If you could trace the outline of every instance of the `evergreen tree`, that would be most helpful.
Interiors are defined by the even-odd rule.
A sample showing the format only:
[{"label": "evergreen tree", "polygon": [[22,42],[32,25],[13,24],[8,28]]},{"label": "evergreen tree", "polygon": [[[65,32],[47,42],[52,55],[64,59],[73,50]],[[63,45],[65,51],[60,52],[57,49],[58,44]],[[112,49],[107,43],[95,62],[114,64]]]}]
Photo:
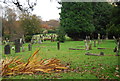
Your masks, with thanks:
[{"label": "evergreen tree", "polygon": [[120,38],[120,2],[117,2],[117,4],[116,2],[112,11],[111,21],[109,25],[108,24],[108,28],[109,38],[113,38],[111,37],[114,36],[118,38],[119,36]]},{"label": "evergreen tree", "polygon": [[85,38],[86,35],[90,35],[94,30],[94,26],[92,21],[91,21],[93,18],[92,6],[91,3],[87,3],[71,2],[67,3],[69,2],[62,2],[62,4],[60,16],[61,16],[60,18],[61,22],[60,23],[64,30],[68,36],[75,40],[79,40],[81,38]]},{"label": "evergreen tree", "polygon": [[106,31],[107,28],[106,27],[109,23],[111,19],[111,17],[112,7],[110,3],[104,2],[93,2],[92,4],[93,8],[92,9],[94,13],[93,16],[93,22],[95,27],[95,31],[94,34],[95,38],[97,38],[97,34],[99,33],[103,35],[106,35],[107,32]]}]

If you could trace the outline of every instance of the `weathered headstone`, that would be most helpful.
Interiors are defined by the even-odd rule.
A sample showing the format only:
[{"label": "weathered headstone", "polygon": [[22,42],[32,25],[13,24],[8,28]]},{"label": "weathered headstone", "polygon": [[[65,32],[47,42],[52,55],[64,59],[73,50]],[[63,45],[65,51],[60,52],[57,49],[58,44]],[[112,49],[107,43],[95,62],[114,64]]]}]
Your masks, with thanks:
[{"label": "weathered headstone", "polygon": [[90,36],[88,36],[88,40],[90,40]]},{"label": "weathered headstone", "polygon": [[51,38],[51,42],[54,42],[55,40],[55,35],[52,35]]},{"label": "weathered headstone", "polygon": [[98,44],[100,44],[100,34],[98,34]]},{"label": "weathered headstone", "polygon": [[28,51],[32,51],[32,44],[28,44]]},{"label": "weathered headstone", "polygon": [[23,46],[22,47],[22,52],[26,51],[25,50]]},{"label": "weathered headstone", "polygon": [[116,56],[119,56],[120,54],[120,39],[119,37],[117,44],[117,49]]},{"label": "weathered headstone", "polygon": [[92,43],[90,41],[89,46],[89,48],[87,49],[92,50]]},{"label": "weathered headstone", "polygon": [[4,51],[5,54],[10,54],[11,50],[10,52],[10,45],[8,43],[6,46],[5,44]]},{"label": "weathered headstone", "polygon": [[100,55],[104,55],[104,52],[100,52]]},{"label": "weathered headstone", "polygon": [[103,36],[102,34],[102,40],[106,39],[105,38],[104,34]]},{"label": "weathered headstone", "polygon": [[31,44],[34,44],[34,39],[31,39]]},{"label": "weathered headstone", "polygon": [[[91,40],[86,40],[84,41],[85,45],[85,49],[88,50],[92,50],[92,44]],[[88,36],[88,38],[89,38],[89,37]]]},{"label": "weathered headstone", "polygon": [[94,40],[94,47],[96,47],[96,40]]},{"label": "weathered headstone", "polygon": [[20,38],[20,44],[21,48],[23,44],[24,43],[22,38]]},{"label": "weathered headstone", "polygon": [[119,56],[120,54],[120,38],[116,39],[114,35],[113,37],[115,41],[116,45],[116,46],[114,50],[115,53],[116,51],[116,56]]},{"label": "weathered headstone", "polygon": [[23,44],[25,44],[25,39],[24,35],[22,36]]},{"label": "weathered headstone", "polygon": [[38,42],[40,45],[42,42],[40,38]]},{"label": "weathered headstone", "polygon": [[105,39],[108,40],[108,33],[106,33]]},{"label": "weathered headstone", "polygon": [[89,48],[87,42],[85,42],[85,49],[88,50],[89,50]]},{"label": "weathered headstone", "polygon": [[16,39],[15,42],[15,53],[21,52],[20,51],[20,46],[21,48],[20,43],[20,39]]},{"label": "weathered headstone", "polygon": [[60,42],[58,40],[57,45],[57,49],[60,50]]}]

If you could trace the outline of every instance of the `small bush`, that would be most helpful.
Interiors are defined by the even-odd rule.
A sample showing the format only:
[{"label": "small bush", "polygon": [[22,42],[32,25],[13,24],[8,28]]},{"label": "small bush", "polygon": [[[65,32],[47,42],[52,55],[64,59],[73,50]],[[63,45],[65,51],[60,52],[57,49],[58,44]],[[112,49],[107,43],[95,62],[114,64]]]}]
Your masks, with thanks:
[{"label": "small bush", "polygon": [[26,42],[30,42],[32,38],[32,35],[27,35],[26,34],[25,39]]},{"label": "small bush", "polygon": [[48,30],[48,33],[56,33],[56,30]]}]

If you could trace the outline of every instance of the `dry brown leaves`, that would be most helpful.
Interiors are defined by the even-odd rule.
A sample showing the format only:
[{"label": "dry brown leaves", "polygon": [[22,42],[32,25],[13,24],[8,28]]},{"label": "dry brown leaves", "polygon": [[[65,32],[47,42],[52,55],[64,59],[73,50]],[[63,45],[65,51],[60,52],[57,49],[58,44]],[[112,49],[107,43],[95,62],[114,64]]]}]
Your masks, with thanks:
[{"label": "dry brown leaves", "polygon": [[2,76],[12,75],[27,74],[34,74],[38,72],[49,73],[55,72],[59,72],[63,70],[68,69],[68,67],[66,67],[62,64],[61,64],[60,60],[54,58],[46,60],[47,59],[40,60],[40,58],[42,58],[37,56],[39,50],[38,50],[34,52],[31,57],[28,58],[27,62],[23,63],[25,62],[22,62],[22,59],[18,59],[18,57],[12,58],[7,58],[3,60],[2,61],[2,69],[1,67],[2,73],[1,72]]}]

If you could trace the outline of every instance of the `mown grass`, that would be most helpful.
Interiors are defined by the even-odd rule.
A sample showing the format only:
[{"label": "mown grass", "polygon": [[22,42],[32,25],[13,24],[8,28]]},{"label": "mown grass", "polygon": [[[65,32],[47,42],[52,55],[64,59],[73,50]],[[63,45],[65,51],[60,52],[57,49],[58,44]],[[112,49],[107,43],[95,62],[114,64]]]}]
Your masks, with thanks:
[{"label": "mown grass", "polygon": [[[28,57],[32,55],[35,50],[40,49],[39,54],[43,59],[55,58],[60,59],[63,64],[66,64],[70,66],[70,69],[73,69],[69,72],[54,73],[50,74],[44,73],[39,73],[39,75],[24,75],[10,76],[6,78],[15,79],[118,79],[119,77],[115,75],[119,75],[119,71],[116,68],[119,63],[118,64],[118,59],[120,56],[115,56],[116,53],[113,52],[113,50],[115,46],[114,40],[104,40],[96,47],[92,47],[92,50],[86,51],[88,50],[69,50],[69,48],[73,48],[84,49],[83,47],[78,47],[80,46],[84,46],[84,41],[67,41],[63,43],[60,43],[60,50],[57,50],[57,42],[46,41],[42,44],[34,44],[32,47],[32,51],[28,51],[28,43],[24,44],[25,50],[25,52],[16,53],[13,51],[12,50],[12,54],[6,55],[3,53],[3,58],[6,57],[11,57],[20,56],[18,57],[23,58],[23,61],[25,61],[29,58]],[[105,56],[89,56],[84,54],[87,52],[98,54],[101,52],[104,52]],[[97,49],[98,47],[111,48],[113,49]]]}]

